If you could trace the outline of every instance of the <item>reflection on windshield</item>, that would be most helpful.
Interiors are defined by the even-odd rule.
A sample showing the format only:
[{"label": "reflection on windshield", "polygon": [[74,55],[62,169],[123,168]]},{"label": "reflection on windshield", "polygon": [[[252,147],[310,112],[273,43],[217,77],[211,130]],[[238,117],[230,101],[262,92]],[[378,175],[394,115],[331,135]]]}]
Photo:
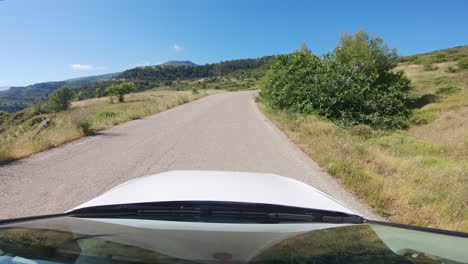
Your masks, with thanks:
[{"label": "reflection on windshield", "polygon": [[[66,217],[54,219],[29,222],[16,225],[10,225],[0,229],[0,264],[9,263],[35,264],[52,262],[57,263],[319,263],[393,263],[423,264],[444,263],[467,263],[468,258],[465,252],[468,239],[392,227],[369,225],[346,226],[334,228],[328,226],[320,226],[325,229],[317,230],[321,224],[314,223],[296,224],[218,224],[176,223],[160,221],[133,220],[129,222],[124,221],[119,224]],[[441,242],[448,244],[450,248],[440,247]]]},{"label": "reflection on windshield", "polygon": [[277,245],[266,250],[261,254],[255,257],[253,262],[258,263],[277,263],[278,259],[285,263],[315,263],[317,264],[326,263],[409,263],[407,264],[424,263],[430,264],[435,263],[462,263],[435,256],[426,253],[408,249],[404,251],[396,252],[392,251],[382,239],[374,231],[373,226],[367,225],[361,225],[330,229],[306,233],[287,240],[283,241]]}]

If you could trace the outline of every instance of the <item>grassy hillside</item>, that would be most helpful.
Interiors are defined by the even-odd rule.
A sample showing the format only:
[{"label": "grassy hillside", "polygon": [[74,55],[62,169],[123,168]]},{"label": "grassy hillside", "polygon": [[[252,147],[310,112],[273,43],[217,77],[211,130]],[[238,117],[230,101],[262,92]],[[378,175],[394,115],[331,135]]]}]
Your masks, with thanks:
[{"label": "grassy hillside", "polygon": [[253,87],[257,85],[268,69],[273,57],[263,57],[256,59],[245,59],[226,61],[212,64],[202,65],[197,65],[189,61],[171,61],[161,65],[153,66],[139,67],[119,73],[95,76],[73,79],[57,82],[50,82],[40,83],[24,87],[14,87],[6,91],[0,91],[0,109],[9,112],[16,112],[31,106],[36,103],[45,101],[53,91],[65,85],[72,89],[75,95],[79,93],[84,98],[92,98],[96,96],[96,89],[99,88],[105,95],[105,89],[111,85],[125,81],[131,82],[135,84],[135,89],[140,92],[153,89],[164,90],[174,90],[179,91],[197,89],[226,89],[230,90],[245,89]]},{"label": "grassy hillside", "polygon": [[[403,70],[412,82],[416,99],[412,110],[413,114],[407,130],[375,130],[367,126],[340,127],[325,119],[312,115],[298,115],[262,107],[265,113],[296,143],[310,156],[332,175],[336,177],[359,197],[367,202],[381,215],[394,222],[463,231],[468,232],[468,70],[459,68],[458,60],[433,64],[433,69],[428,69],[424,64],[400,63],[396,70]],[[446,53],[446,51],[439,51],[415,56],[424,61],[431,61],[435,54]],[[466,56],[467,52],[465,46],[462,54]]]},{"label": "grassy hillside", "polygon": [[0,110],[11,112],[14,112],[22,110],[32,105],[33,103],[45,101],[50,94],[55,90],[65,85],[69,86],[71,88],[85,87],[98,82],[112,79],[117,73],[108,74],[78,78],[55,82],[49,82],[39,83],[23,87],[12,87],[9,89],[4,91],[0,91]]},{"label": "grassy hillside", "polygon": [[[131,120],[142,118],[188,102],[220,91],[206,90],[196,94],[188,91],[148,91],[126,95],[126,103],[110,103],[109,98],[104,97],[74,102],[70,110],[56,113],[39,114],[37,109],[31,108],[12,114],[0,113],[0,164],[32,154],[64,143],[112,126]],[[47,126],[42,127],[41,123],[47,123]]]},{"label": "grassy hillside", "polygon": [[426,53],[412,55],[410,56],[400,56],[397,61],[401,63],[418,64],[432,64],[437,63],[458,61],[464,58],[468,58],[468,45],[463,45],[465,46],[460,46],[452,48],[440,50],[435,51]]}]

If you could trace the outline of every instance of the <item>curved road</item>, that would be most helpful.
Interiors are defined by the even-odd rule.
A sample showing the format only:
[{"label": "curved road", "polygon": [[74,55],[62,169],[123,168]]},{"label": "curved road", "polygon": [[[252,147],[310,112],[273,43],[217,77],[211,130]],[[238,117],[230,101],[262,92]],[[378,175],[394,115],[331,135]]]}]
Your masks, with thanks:
[{"label": "curved road", "polygon": [[356,211],[371,218],[376,218],[368,207],[359,201],[334,179],[325,173],[308,157],[300,150],[260,112],[253,100],[254,92],[238,92],[214,95],[189,103],[143,119],[133,121],[102,131],[98,135],[80,139],[64,145],[0,167],[0,219],[63,212],[97,196],[123,182],[142,176],[172,170],[219,170],[275,173],[302,181],[332,196]]}]

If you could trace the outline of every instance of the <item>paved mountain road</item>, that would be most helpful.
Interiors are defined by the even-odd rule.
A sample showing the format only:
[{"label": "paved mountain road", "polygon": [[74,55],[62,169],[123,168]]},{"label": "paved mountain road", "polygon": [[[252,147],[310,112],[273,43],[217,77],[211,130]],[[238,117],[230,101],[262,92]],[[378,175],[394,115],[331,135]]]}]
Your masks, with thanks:
[{"label": "paved mountain road", "polygon": [[326,174],[309,158],[301,151],[259,111],[253,99],[255,92],[238,92],[213,95],[166,111],[143,119],[133,121],[102,131],[97,135],[80,139],[51,150],[45,151],[0,167],[0,219],[63,212],[99,195],[120,183],[142,176],[172,170],[219,170],[275,173],[302,181],[334,197],[351,208],[367,216],[374,217],[370,209],[359,201],[334,179]]}]

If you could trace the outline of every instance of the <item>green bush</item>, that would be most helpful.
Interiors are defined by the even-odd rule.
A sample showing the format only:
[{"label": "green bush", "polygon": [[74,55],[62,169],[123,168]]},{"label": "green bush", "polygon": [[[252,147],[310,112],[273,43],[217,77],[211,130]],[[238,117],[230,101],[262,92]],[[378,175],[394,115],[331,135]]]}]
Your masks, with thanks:
[{"label": "green bush", "polygon": [[91,135],[95,132],[94,131],[92,128],[92,122],[89,120],[82,120],[77,123],[77,126],[81,133],[86,136]]},{"label": "green bush", "polygon": [[458,62],[458,67],[461,69],[468,69],[468,57],[467,57],[460,59]]},{"label": "green bush", "polygon": [[197,87],[192,87],[192,94],[199,94],[199,91]]},{"label": "green bush", "polygon": [[361,31],[354,35],[343,34],[340,46],[335,49],[333,53],[326,54],[321,58],[311,54],[297,52],[290,54],[277,56],[268,74],[261,94],[266,104],[273,108],[290,110],[294,112],[306,114],[315,113],[339,123],[348,125],[365,124],[375,128],[396,128],[405,126],[406,121],[410,114],[409,105],[412,100],[410,81],[400,72],[391,71],[396,65],[396,54],[394,50],[390,50],[381,38],[370,38],[367,33]]},{"label": "green bush", "polygon": [[47,103],[48,108],[53,111],[56,112],[67,110],[69,108],[73,95],[71,91],[67,86],[64,86],[54,91],[50,97],[50,98]]}]

